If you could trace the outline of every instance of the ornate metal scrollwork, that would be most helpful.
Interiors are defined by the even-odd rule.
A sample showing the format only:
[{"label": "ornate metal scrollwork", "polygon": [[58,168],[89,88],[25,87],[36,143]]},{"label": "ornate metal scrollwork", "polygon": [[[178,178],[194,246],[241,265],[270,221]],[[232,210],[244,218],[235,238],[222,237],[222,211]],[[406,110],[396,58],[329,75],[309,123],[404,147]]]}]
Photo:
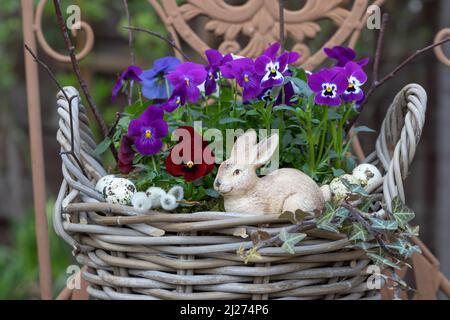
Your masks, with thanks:
[{"label": "ornate metal scrollwork", "polygon": [[[37,6],[35,14],[34,23],[34,31],[36,35],[37,40],[39,44],[46,54],[57,61],[66,63],[70,62],[70,57],[59,53],[52,48],[51,47],[46,40],[42,30],[42,18],[44,10],[45,5],[48,0],[40,0]],[[84,21],[80,21],[80,25],[81,29],[85,32],[85,41],[84,45],[82,49],[76,56],[77,60],[81,60],[87,56],[91,51],[93,47],[94,43],[94,33],[90,25]],[[76,28],[71,30],[73,36],[76,36],[77,32],[79,32]]]},{"label": "ornate metal scrollwork", "polygon": [[[435,53],[437,57],[441,62],[449,67],[450,67],[450,58],[447,57],[444,52],[442,46],[439,46],[434,48]],[[450,37],[450,28],[446,28],[442,30],[436,35],[434,42],[436,43],[441,41],[445,39],[446,38]]]}]

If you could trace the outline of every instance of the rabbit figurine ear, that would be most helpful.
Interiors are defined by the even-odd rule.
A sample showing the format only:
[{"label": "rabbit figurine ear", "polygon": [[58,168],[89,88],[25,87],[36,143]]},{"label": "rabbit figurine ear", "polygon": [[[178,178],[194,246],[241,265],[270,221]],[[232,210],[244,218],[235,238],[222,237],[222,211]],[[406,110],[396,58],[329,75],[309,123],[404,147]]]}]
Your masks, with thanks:
[{"label": "rabbit figurine ear", "polygon": [[259,167],[265,164],[271,159],[278,147],[279,143],[279,138],[278,134],[275,133],[268,138],[266,138],[260,141],[257,146],[253,147],[255,148],[257,153],[257,157],[254,163],[257,167]]},{"label": "rabbit figurine ear", "polygon": [[255,130],[251,129],[238,137],[232,149],[230,158],[232,159],[234,163],[241,163],[243,164],[252,163],[255,161],[257,154],[257,150],[255,146],[257,142],[257,136]]}]

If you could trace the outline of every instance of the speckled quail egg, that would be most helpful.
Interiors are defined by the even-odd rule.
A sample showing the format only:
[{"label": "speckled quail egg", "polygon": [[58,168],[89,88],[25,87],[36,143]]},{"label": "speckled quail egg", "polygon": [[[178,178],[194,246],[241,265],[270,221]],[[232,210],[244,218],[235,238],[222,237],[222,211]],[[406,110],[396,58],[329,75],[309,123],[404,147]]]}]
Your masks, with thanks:
[{"label": "speckled quail egg", "polygon": [[342,202],[346,198],[351,195],[351,191],[346,185],[343,181],[344,179],[349,184],[354,184],[359,185],[360,183],[353,175],[345,174],[332,180],[330,184],[330,189],[333,202],[338,203]]},{"label": "speckled quail egg", "polygon": [[371,186],[382,178],[382,176],[378,168],[371,164],[361,164],[354,168],[352,175],[359,181],[361,185],[367,189],[371,187]]},{"label": "speckled quail egg", "polygon": [[148,210],[151,209],[152,205],[152,201],[147,195],[145,192],[135,192],[131,198],[131,202],[132,206],[136,209],[144,210]]},{"label": "speckled quail egg", "polygon": [[112,182],[112,180],[116,178],[114,175],[107,175],[98,180],[97,185],[96,183],[95,189],[99,192],[103,194],[103,191],[106,186],[107,185]]},{"label": "speckled quail egg", "polygon": [[130,204],[132,196],[136,192],[136,188],[134,184],[130,180],[122,178],[114,178],[109,184],[104,187],[103,194],[106,202],[113,204],[119,204],[126,205]]},{"label": "speckled quail egg", "polygon": [[161,200],[162,196],[166,195],[166,192],[161,188],[153,186],[153,187],[148,188],[146,191],[147,196],[151,199],[153,207],[156,208],[162,207],[161,206]]}]

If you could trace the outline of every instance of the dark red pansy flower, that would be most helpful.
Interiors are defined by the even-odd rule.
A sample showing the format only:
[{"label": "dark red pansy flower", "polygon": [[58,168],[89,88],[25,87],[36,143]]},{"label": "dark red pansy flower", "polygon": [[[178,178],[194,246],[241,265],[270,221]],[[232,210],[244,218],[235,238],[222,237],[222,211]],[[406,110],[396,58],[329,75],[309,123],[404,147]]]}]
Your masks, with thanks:
[{"label": "dark red pansy flower", "polygon": [[194,128],[189,126],[182,126],[175,130],[174,135],[179,138],[177,144],[171,149],[170,153],[165,162],[167,171],[171,175],[178,177],[182,176],[186,181],[191,182],[197,180],[211,172],[214,168],[215,157],[212,151],[208,146],[208,142],[203,140],[202,136],[195,132]]},{"label": "dark red pansy flower", "polygon": [[135,154],[134,150],[133,150],[132,146],[134,142],[132,138],[128,135],[124,135],[121,140],[121,142],[118,157],[118,167],[119,171],[123,174],[127,174],[131,172],[133,169],[133,162]]}]

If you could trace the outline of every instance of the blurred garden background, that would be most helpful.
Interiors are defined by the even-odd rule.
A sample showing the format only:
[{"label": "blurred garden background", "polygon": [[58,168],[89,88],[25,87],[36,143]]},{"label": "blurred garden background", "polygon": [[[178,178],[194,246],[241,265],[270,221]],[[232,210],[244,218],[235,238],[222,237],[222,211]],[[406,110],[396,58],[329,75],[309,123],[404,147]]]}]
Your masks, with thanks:
[{"label": "blurred garden background", "polygon": [[[0,299],[38,298],[38,270],[34,228],[27,115],[20,0],[2,0],[0,7]],[[441,262],[443,273],[450,277],[450,166],[450,69],[439,62],[432,51],[416,60],[385,86],[378,89],[364,111],[361,122],[373,129],[378,130],[390,103],[397,92],[408,83],[417,82],[427,90],[429,97],[427,117],[423,138],[411,170],[411,174],[406,183],[407,203],[418,215],[416,223],[421,225],[421,238]],[[80,5],[82,18],[92,26],[95,36],[94,50],[81,63],[83,75],[87,81],[96,102],[108,123],[113,123],[116,113],[126,101],[120,101],[112,106],[110,102],[111,89],[119,73],[130,64],[127,30],[123,28],[127,23],[122,1],[96,0],[63,0],[62,8],[72,4]],[[390,71],[415,50],[432,43],[437,31],[450,26],[450,0],[388,0],[381,11],[390,13],[390,18],[381,66],[381,76]],[[40,85],[45,153],[46,182],[48,199],[47,213],[51,220],[52,207],[62,179],[58,144],[55,137],[58,123],[55,102],[57,89],[46,73],[40,70]],[[73,263],[69,247],[58,238],[49,227],[55,295],[64,286],[67,276],[66,267]],[[173,53],[165,43],[158,39],[142,33],[135,33],[134,47],[138,64],[145,69],[151,67],[153,59]],[[165,34],[165,29],[155,12],[146,0],[128,0],[134,26],[142,27]],[[62,37],[56,23],[53,7],[49,1],[45,8],[42,26],[45,36],[51,47],[65,54]],[[55,73],[60,83],[79,87],[69,65],[55,62],[42,51],[38,51],[40,57]],[[374,56],[377,33],[373,30],[364,29],[356,50],[360,56]],[[374,149],[376,134],[364,134],[361,138],[366,155]],[[301,7],[305,1],[287,0],[286,9]],[[215,36],[201,29],[201,21],[198,21],[199,32],[213,42]],[[83,44],[83,38],[81,33],[74,41]],[[232,4],[239,4],[246,1],[228,0]],[[449,54],[450,44],[444,50]]]}]

